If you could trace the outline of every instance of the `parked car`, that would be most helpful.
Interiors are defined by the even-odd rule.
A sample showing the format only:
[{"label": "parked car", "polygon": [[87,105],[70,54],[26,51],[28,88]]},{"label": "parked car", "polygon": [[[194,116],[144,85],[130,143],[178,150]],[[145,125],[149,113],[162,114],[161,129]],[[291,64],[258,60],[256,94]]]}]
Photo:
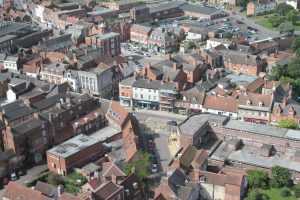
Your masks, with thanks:
[{"label": "parked car", "polygon": [[149,140],[153,140],[153,138],[154,138],[152,134],[147,134],[147,139]]},{"label": "parked car", "polygon": [[167,125],[172,126],[177,126],[177,122],[175,121],[169,121],[168,120]]},{"label": "parked car", "polygon": [[8,177],[4,177],[3,180],[3,185],[7,185],[9,182],[9,178]]},{"label": "parked car", "polygon": [[149,152],[151,155],[155,155],[155,151],[154,148],[149,148]]},{"label": "parked car", "polygon": [[13,171],[10,173],[10,177],[11,181],[16,181],[18,178],[17,173],[14,171]]},{"label": "parked car", "polygon": [[21,176],[23,176],[27,174],[25,169],[21,168],[18,170],[18,175]]},{"label": "parked car", "polygon": [[152,175],[153,174],[157,173],[157,165],[156,164],[152,164],[151,171]]},{"label": "parked car", "polygon": [[152,140],[148,140],[148,147],[150,148],[154,148],[155,146],[155,142]]}]

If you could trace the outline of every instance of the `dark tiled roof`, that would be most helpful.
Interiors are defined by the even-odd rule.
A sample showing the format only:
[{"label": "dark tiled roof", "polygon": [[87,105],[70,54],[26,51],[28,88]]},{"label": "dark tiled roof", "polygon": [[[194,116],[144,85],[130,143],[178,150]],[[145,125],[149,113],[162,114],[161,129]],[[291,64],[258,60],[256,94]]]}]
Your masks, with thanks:
[{"label": "dark tiled roof", "polygon": [[40,192],[44,195],[49,196],[47,197],[52,197],[53,194],[54,196],[54,190],[56,190],[56,188],[54,186],[44,183],[40,181],[38,181],[35,186],[34,189],[35,190],[39,191]]},{"label": "dark tiled roof", "polygon": [[215,8],[206,7],[202,6],[189,4],[186,4],[179,7],[184,11],[194,12],[197,13],[201,14],[210,15],[214,14],[218,12],[220,12],[220,10]]},{"label": "dark tiled roof", "polygon": [[18,125],[13,127],[12,129],[14,133],[23,134],[24,134],[30,131],[31,130],[32,130],[45,124],[45,121],[35,118],[31,119]]}]

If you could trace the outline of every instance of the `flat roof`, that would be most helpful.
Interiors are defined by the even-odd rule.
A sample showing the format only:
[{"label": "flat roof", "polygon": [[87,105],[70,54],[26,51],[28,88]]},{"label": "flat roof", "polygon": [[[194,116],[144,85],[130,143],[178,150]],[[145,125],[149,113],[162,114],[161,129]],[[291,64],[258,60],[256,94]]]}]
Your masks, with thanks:
[{"label": "flat roof", "polygon": [[88,16],[94,16],[104,14],[116,12],[116,10],[107,8],[99,8],[101,9],[94,10],[90,12],[87,13]]},{"label": "flat roof", "polygon": [[268,157],[260,156],[260,148],[257,148],[248,146],[244,146],[242,149],[235,151],[231,152],[231,153],[228,157],[229,160],[247,164],[249,164],[261,167],[267,168],[271,168],[276,165],[282,167],[287,168],[290,170],[294,170],[298,172],[300,171],[300,162],[297,162],[293,160],[293,154],[284,153],[280,153],[278,152],[273,156]]},{"label": "flat roof", "polygon": [[93,38],[97,39],[104,40],[115,37],[121,35],[119,33],[111,32],[103,34],[102,34],[91,36]]},{"label": "flat roof", "polygon": [[57,156],[64,158],[68,157],[77,153],[93,145],[98,143],[99,141],[94,138],[81,134],[74,137],[55,147],[46,152],[52,155]]},{"label": "flat roof", "polygon": [[286,133],[286,138],[296,140],[300,140],[300,131],[296,130],[288,129]]},{"label": "flat roof", "polygon": [[179,124],[178,128],[179,128],[182,134],[191,135],[193,135],[201,128],[207,123],[216,123],[223,124],[228,118],[228,117],[220,115],[208,114],[201,114],[199,115],[195,115],[188,117],[185,121],[180,124]]},{"label": "flat roof", "polygon": [[284,137],[286,132],[287,132],[287,129],[283,128],[279,128],[274,126],[270,126],[259,124],[252,123],[248,122],[238,121],[239,120],[230,119],[226,125],[224,125],[224,129],[225,128],[236,130],[251,132],[253,133],[265,135],[276,137]]},{"label": "flat roof", "polygon": [[10,40],[16,38],[16,35],[7,35],[0,37],[0,43]]},{"label": "flat roof", "polygon": [[103,128],[95,132],[88,136],[90,136],[90,137],[95,139],[96,140],[100,141],[104,141],[112,137],[113,136],[118,134],[121,133],[121,130],[119,126],[115,125],[110,125],[108,126]]}]

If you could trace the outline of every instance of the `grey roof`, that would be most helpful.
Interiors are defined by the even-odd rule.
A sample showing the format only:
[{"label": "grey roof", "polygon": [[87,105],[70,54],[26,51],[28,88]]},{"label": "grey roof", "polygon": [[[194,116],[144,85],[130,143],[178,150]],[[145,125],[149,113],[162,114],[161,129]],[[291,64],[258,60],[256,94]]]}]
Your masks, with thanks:
[{"label": "grey roof", "polygon": [[208,15],[212,15],[216,13],[222,11],[220,10],[215,8],[207,7],[202,6],[193,4],[194,5],[190,4],[185,4],[179,7],[184,11],[194,12],[196,13]]},{"label": "grey roof", "polygon": [[279,105],[282,111],[281,114],[283,116],[289,116],[289,110],[292,109],[293,109],[294,113],[295,118],[296,117],[300,117],[300,105],[294,104],[287,104],[285,107],[283,103],[281,103],[275,102],[273,108],[273,113],[274,113],[277,111],[275,110]]},{"label": "grey roof", "polygon": [[208,114],[202,114],[198,115],[193,115],[189,117],[183,122],[180,124],[179,124],[178,128],[182,134],[190,135],[194,135],[199,129],[208,123],[211,123],[224,124],[229,118],[225,116],[220,115]]},{"label": "grey roof", "polygon": [[82,167],[82,170],[86,171],[90,173],[97,171],[101,168],[100,166],[95,164],[96,163],[90,162],[92,163],[89,163],[86,165]]},{"label": "grey roof", "polygon": [[49,184],[39,181],[38,181],[35,186],[34,189],[35,190],[39,191],[40,192],[44,195],[49,196],[47,197],[52,197],[52,194],[53,196],[56,189],[57,191],[57,188]]},{"label": "grey roof", "polygon": [[107,39],[114,38],[120,35],[119,33],[111,32],[108,33],[96,35],[91,36],[91,38],[99,40],[105,40]]},{"label": "grey roof", "polygon": [[16,110],[25,106],[26,106],[26,105],[23,100],[19,100],[15,101],[11,103],[9,103],[0,107],[0,111],[5,114],[6,113],[12,112]]},{"label": "grey roof", "polygon": [[285,137],[289,139],[296,140],[300,140],[300,131],[298,130],[296,130],[288,129],[286,133],[286,136]]},{"label": "grey roof", "polygon": [[152,89],[161,90],[172,90],[176,89],[176,83],[172,82],[167,82],[165,83],[159,80],[152,80],[142,79],[138,79],[133,83],[133,87],[140,88]]},{"label": "grey roof", "polygon": [[150,13],[154,13],[163,11],[179,7],[180,6],[185,4],[185,2],[170,2],[164,3],[166,2],[162,3],[161,3],[155,6],[150,7]]},{"label": "grey roof", "polygon": [[287,130],[287,129],[275,127],[273,126],[267,126],[265,125],[252,123],[239,121],[237,120],[232,119],[228,121],[228,123],[223,127],[230,129],[243,131],[252,132],[252,133],[266,135],[276,137],[284,137]]},{"label": "grey roof", "polygon": [[223,60],[228,61],[235,63],[239,63],[240,64],[257,66],[263,63],[267,64],[265,59],[261,59],[259,56],[255,55],[247,54],[240,52],[236,52],[228,50],[221,50],[220,53],[222,54],[223,58]]},{"label": "grey roof", "polygon": [[5,42],[12,39],[16,38],[16,35],[4,35],[6,36],[1,36],[0,39],[0,43]]},{"label": "grey roof", "polygon": [[193,190],[193,188],[192,187],[180,186],[178,188],[177,194],[177,198],[181,200],[186,200],[190,199],[191,194]]},{"label": "grey roof", "polygon": [[32,107],[38,110],[42,110],[52,106],[61,101],[60,100],[60,99],[64,99],[66,98],[66,94],[60,94],[62,93],[58,94],[57,94],[48,98],[42,100],[32,104]]},{"label": "grey roof", "polygon": [[148,6],[147,4],[142,4],[144,5],[139,5],[132,8],[132,9],[137,11],[138,10],[143,10],[149,7]]},{"label": "grey roof", "polygon": [[25,134],[31,130],[32,130],[45,124],[46,122],[42,120],[35,118],[33,118],[18,125],[13,127],[12,130],[14,134]]},{"label": "grey roof", "polygon": [[175,169],[169,177],[168,180],[168,184],[169,186],[175,194],[179,193],[177,192],[178,186],[184,186],[185,182],[187,179],[187,178],[183,172],[179,169]]},{"label": "grey roof", "polygon": [[14,22],[2,21],[0,25],[0,37],[3,36],[4,36],[17,31],[25,28],[31,25],[26,23]]},{"label": "grey roof", "polygon": [[96,10],[94,10],[92,11],[87,13],[88,16],[93,16],[102,15],[104,14],[116,12],[116,10],[105,8],[100,8]]},{"label": "grey roof", "polygon": [[62,49],[70,47],[72,44],[72,38],[71,40],[72,34],[67,34],[60,36],[51,38],[44,41],[41,48],[42,48],[43,51],[53,51]]},{"label": "grey roof", "polygon": [[12,121],[27,115],[31,114],[35,112],[35,110],[26,106],[22,107],[21,107],[13,111],[5,113],[4,115],[6,120],[8,121]]},{"label": "grey roof", "polygon": [[75,154],[93,145],[98,143],[99,141],[86,135],[80,134],[53,148],[47,151],[47,153],[64,158],[66,158]]},{"label": "grey roof", "polygon": [[110,125],[108,126],[103,128],[89,135],[90,137],[96,139],[94,140],[102,141],[102,142],[107,140],[108,139],[109,139],[118,134],[121,132],[120,126],[114,125]]},{"label": "grey roof", "polygon": [[129,78],[123,80],[118,84],[122,85],[127,86],[132,86],[133,85],[135,81],[134,77],[129,77]]}]

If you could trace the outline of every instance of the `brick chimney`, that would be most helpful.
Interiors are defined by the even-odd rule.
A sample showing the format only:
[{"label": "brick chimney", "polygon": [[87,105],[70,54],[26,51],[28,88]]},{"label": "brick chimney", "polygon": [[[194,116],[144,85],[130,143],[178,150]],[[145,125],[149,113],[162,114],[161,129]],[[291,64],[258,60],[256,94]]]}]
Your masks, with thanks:
[{"label": "brick chimney", "polygon": [[170,53],[169,53],[165,55],[165,58],[169,60],[171,60],[171,56],[172,57]]},{"label": "brick chimney", "polygon": [[177,63],[173,63],[173,69],[176,70],[177,70]]},{"label": "brick chimney", "polygon": [[112,174],[111,177],[111,181],[116,184],[117,184],[117,179],[116,175]]}]

